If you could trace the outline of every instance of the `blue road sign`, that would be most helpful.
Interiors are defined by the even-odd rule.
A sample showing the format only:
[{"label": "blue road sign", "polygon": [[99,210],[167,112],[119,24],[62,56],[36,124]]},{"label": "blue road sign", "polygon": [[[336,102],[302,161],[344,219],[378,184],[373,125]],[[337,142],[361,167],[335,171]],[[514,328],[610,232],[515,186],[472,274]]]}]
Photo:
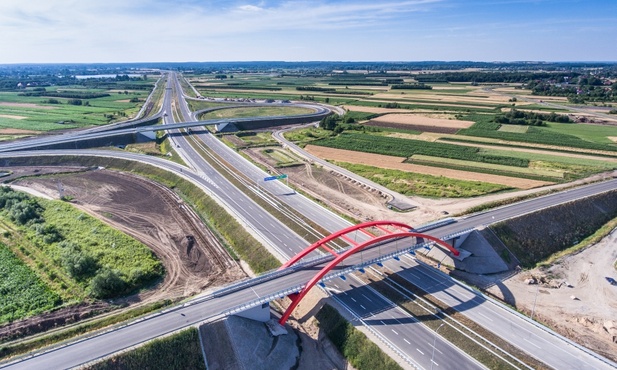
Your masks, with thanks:
[{"label": "blue road sign", "polygon": [[264,181],[270,181],[279,179],[283,179],[287,178],[287,175],[285,174],[281,174],[281,175],[266,177],[265,176]]}]

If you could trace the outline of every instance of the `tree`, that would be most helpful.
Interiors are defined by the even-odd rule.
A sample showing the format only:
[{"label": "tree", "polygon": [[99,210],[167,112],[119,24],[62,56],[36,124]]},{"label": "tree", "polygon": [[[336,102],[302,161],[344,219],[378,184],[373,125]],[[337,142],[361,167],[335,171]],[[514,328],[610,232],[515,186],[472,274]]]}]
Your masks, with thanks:
[{"label": "tree", "polygon": [[96,298],[109,298],[122,293],[125,288],[125,283],[117,272],[107,268],[102,268],[90,282],[90,295]]},{"label": "tree", "polygon": [[334,130],[337,125],[337,120],[334,115],[329,115],[321,120],[319,124],[319,127],[326,130]]},{"label": "tree", "polygon": [[68,249],[62,252],[61,261],[62,265],[72,277],[78,280],[83,280],[93,275],[98,270],[98,264],[96,259],[90,255],[78,249]]}]

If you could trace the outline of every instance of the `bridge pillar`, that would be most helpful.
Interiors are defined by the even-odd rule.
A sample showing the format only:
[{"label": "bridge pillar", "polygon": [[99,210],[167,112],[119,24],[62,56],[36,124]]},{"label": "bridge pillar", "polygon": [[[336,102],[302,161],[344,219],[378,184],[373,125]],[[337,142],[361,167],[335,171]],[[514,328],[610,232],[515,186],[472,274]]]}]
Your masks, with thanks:
[{"label": "bridge pillar", "polygon": [[241,312],[235,313],[235,315],[257,321],[264,322],[268,322],[270,319],[270,310],[269,301],[259,306],[251,308]]}]

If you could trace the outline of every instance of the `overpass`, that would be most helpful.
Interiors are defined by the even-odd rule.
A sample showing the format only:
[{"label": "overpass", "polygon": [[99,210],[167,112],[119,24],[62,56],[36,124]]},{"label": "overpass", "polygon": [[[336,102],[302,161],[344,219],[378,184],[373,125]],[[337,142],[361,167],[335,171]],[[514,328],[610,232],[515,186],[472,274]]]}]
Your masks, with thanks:
[{"label": "overpass", "polygon": [[[447,236],[438,240],[423,242],[420,238],[427,235],[419,234],[414,237],[399,235],[383,240],[376,238],[359,253],[350,253],[354,246],[336,251],[342,255],[347,253],[349,257],[334,264],[336,259],[330,254],[297,259],[298,263],[229,286],[206,296],[191,300],[181,306],[166,310],[115,329],[94,335],[66,345],[42,352],[32,354],[1,366],[2,368],[13,369],[71,368],[106,356],[118,351],[164,335],[182,328],[215,318],[244,311],[282,297],[299,292],[307,286],[307,282],[315,278],[315,270],[329,269],[318,281],[321,283],[388,259],[392,259],[420,248],[430,248],[435,243],[443,244],[442,240],[455,237],[456,235]],[[390,226],[395,226],[407,231],[412,230],[406,225],[388,221],[357,225],[353,231],[368,228]],[[333,239],[334,234],[326,238],[320,246]],[[315,250],[310,245],[308,249]]]},{"label": "overpass", "polygon": [[[136,134],[208,126],[223,126],[229,124],[241,125],[246,128],[253,126],[261,127],[316,122],[332,113],[329,109],[320,105],[298,104],[265,104],[255,103],[250,105],[259,107],[266,106],[287,106],[302,107],[315,110],[311,113],[289,116],[270,116],[227,119],[217,119],[158,125],[153,125],[161,116],[165,117],[166,113],[156,115],[145,119],[130,121],[111,127],[104,127],[86,130],[63,135],[22,140],[0,145],[0,152],[40,149],[53,149],[57,148],[72,149],[90,147],[114,145],[108,139],[112,138],[129,137],[133,138]],[[227,109],[238,108],[238,106],[225,106],[216,109]],[[93,145],[82,145],[90,141]]]}]

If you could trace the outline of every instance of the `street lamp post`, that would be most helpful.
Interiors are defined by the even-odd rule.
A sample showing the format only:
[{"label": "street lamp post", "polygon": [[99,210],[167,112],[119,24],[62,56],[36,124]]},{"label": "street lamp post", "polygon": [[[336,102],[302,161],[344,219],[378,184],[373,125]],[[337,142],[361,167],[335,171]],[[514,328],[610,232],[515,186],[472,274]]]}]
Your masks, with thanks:
[{"label": "street lamp post", "polygon": [[437,335],[438,330],[444,325],[445,325],[445,322],[442,322],[440,326],[435,330],[434,339],[433,349],[432,353],[431,362],[431,370],[433,369],[434,359],[435,354],[435,350]]}]

